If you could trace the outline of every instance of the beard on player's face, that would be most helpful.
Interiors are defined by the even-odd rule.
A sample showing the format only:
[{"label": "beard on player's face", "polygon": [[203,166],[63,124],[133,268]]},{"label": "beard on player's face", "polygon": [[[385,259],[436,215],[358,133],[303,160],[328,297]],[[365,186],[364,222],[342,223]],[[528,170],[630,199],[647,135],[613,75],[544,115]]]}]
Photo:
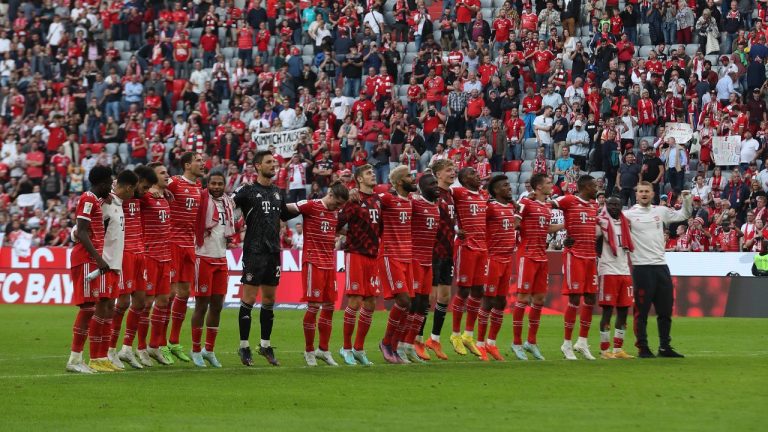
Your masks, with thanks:
[{"label": "beard on player's face", "polygon": [[402,184],[402,188],[407,192],[415,192],[417,191],[417,187],[414,183],[410,182],[403,181]]}]

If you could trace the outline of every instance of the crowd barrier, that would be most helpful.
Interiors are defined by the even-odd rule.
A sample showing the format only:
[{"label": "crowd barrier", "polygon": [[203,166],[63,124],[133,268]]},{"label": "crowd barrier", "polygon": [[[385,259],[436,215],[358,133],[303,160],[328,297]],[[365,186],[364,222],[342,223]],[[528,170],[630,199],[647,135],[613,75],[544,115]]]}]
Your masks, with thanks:
[{"label": "crowd barrier", "polygon": [[[696,317],[709,316],[768,316],[768,280],[751,277],[752,253],[667,253],[667,259],[674,282],[676,299],[675,315]],[[12,248],[0,248],[0,304],[41,304],[62,305],[71,304],[73,291],[72,281],[68,270],[70,250],[65,248],[33,248],[29,256],[22,257]],[[282,273],[277,295],[277,307],[283,309],[301,309],[302,286],[301,279],[301,252],[296,250],[282,250]],[[562,252],[549,252],[549,290],[545,306],[546,313],[559,313],[565,309],[567,300],[559,293],[562,282]],[[242,250],[233,248],[227,255],[230,272],[225,302],[229,307],[239,304]],[[337,252],[337,265],[338,309],[343,306],[344,273],[342,252]],[[386,307],[385,303],[381,300],[378,307]]]}]

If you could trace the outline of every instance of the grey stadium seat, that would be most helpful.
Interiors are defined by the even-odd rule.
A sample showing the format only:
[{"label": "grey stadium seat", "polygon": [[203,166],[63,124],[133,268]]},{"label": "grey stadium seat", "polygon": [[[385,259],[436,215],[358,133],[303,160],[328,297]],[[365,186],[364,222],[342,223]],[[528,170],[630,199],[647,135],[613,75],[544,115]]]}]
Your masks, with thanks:
[{"label": "grey stadium seat", "polygon": [[[533,160],[529,159],[524,161],[521,166],[521,172],[528,172],[528,173],[532,172],[533,168]],[[521,178],[517,181],[522,182]]]},{"label": "grey stadium seat", "polygon": [[511,183],[518,183],[519,177],[520,177],[520,173],[518,172],[509,172],[505,173]]}]

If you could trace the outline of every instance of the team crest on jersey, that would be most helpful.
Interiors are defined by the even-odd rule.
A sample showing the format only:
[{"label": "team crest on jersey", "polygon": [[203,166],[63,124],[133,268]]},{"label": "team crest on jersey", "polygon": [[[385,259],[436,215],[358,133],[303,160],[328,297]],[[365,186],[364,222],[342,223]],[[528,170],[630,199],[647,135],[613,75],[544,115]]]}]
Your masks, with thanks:
[{"label": "team crest on jersey", "polygon": [[99,293],[98,289],[92,289],[91,292],[91,296],[93,297],[97,297]]},{"label": "team crest on jersey", "polygon": [[530,289],[530,284],[527,282],[523,284],[524,289],[526,290]]},{"label": "team crest on jersey", "polygon": [[461,275],[460,277],[460,281],[462,282],[466,282],[468,278],[466,275]]},{"label": "team crest on jersey", "polygon": [[495,285],[489,285],[488,288],[489,292],[494,293],[496,289]]},{"label": "team crest on jersey", "polygon": [[147,283],[146,287],[147,291],[152,291],[153,289],[153,284],[151,283]]},{"label": "team crest on jersey", "polygon": [[253,280],[253,274],[249,273],[247,273],[246,276],[246,280],[249,282]]},{"label": "team crest on jersey", "polygon": [[418,281],[414,281],[413,284],[413,286],[414,290],[419,289],[420,283]]},{"label": "team crest on jersey", "polygon": [[208,286],[206,285],[201,285],[200,288],[200,292],[202,293],[206,293],[208,290]]},{"label": "team crest on jersey", "polygon": [[276,200],[280,200],[280,196],[279,193],[275,192],[274,195],[274,197]]},{"label": "team crest on jersey", "polygon": [[176,273],[176,271],[172,269],[170,272],[170,277],[173,278],[175,277]]},{"label": "team crest on jersey", "polygon": [[397,282],[396,280],[395,287],[398,289],[402,289],[404,285],[404,283],[403,282],[398,280]]},{"label": "team crest on jersey", "polygon": [[314,295],[315,297],[319,297],[320,295],[320,291],[318,290],[314,290]]},{"label": "team crest on jersey", "polygon": [[612,295],[608,294],[606,295],[605,296],[605,300],[609,302],[612,301]]},{"label": "team crest on jersey", "polygon": [[127,288],[130,289],[133,287],[133,282],[132,280],[128,280],[126,283]]},{"label": "team crest on jersey", "polygon": [[350,287],[350,288],[352,291],[356,291],[359,287],[358,283],[354,282],[353,282]]},{"label": "team crest on jersey", "polygon": [[575,290],[579,290],[580,288],[580,283],[576,282],[574,283],[573,284],[573,289]]}]

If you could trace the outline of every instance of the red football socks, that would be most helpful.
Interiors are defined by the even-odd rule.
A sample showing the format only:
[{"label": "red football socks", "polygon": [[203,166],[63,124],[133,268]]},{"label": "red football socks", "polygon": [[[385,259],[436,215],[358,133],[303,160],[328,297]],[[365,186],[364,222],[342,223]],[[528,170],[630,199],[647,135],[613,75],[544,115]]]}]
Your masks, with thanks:
[{"label": "red football socks", "polygon": [[469,332],[473,332],[478,315],[478,312],[480,308],[482,297],[474,297],[471,295],[467,298],[466,305],[467,317],[465,325],[465,331]]},{"label": "red football socks", "polygon": [[209,352],[214,352],[215,343],[218,332],[219,327],[207,327],[206,330],[205,351]]},{"label": "red football socks", "polygon": [[573,304],[569,302],[566,309],[564,316],[564,339],[569,341],[572,340],[572,335],[579,306]]},{"label": "red football socks", "polygon": [[333,306],[328,307],[322,307],[318,321],[319,343],[319,349],[322,351],[328,351],[329,347],[329,342],[332,331]]},{"label": "red football socks", "polygon": [[115,307],[113,316],[112,321],[111,332],[111,336],[109,342],[109,347],[115,349],[120,336],[123,318],[126,311],[127,310],[123,308]]},{"label": "red football socks", "polygon": [[354,344],[354,348],[356,351],[360,351],[364,350],[364,345],[365,339],[372,323],[373,311],[366,308],[362,307],[359,314],[358,318],[357,331]]},{"label": "red football socks", "polygon": [[71,347],[71,351],[78,353],[82,352],[86,340],[89,334],[89,329],[95,309],[96,308],[90,307],[88,308],[80,308],[73,324],[73,338]]},{"label": "red football socks", "polygon": [[107,357],[112,331],[112,318],[104,318],[103,323],[101,327],[102,338],[100,342],[99,352],[100,358],[105,358]]},{"label": "red football socks", "polygon": [[582,304],[580,311],[580,324],[579,337],[586,338],[588,337],[589,332],[591,325],[593,315],[593,311],[594,305]]},{"label": "red football socks", "polygon": [[614,332],[614,336],[613,345],[615,349],[622,349],[623,347],[624,338],[625,334],[625,330],[623,329],[615,329]]},{"label": "red football socks", "polygon": [[420,313],[416,312],[417,313],[411,313],[408,320],[409,326],[406,333],[404,340],[405,343],[412,344],[414,343],[416,337],[420,331],[426,317]]},{"label": "red football socks", "polygon": [[150,348],[156,348],[166,345],[165,331],[167,326],[167,321],[169,308],[167,306],[161,307],[155,304],[152,311],[150,319],[151,325]]},{"label": "red football socks", "polygon": [[352,336],[354,332],[355,325],[358,318],[359,306],[358,308],[354,308],[347,306],[344,312],[343,327],[343,348],[346,350],[352,349]]},{"label": "red football socks", "polygon": [[313,352],[315,348],[314,347],[314,342],[315,334],[317,326],[317,316],[319,308],[315,306],[308,306],[303,319],[303,324],[305,340],[305,352]]},{"label": "red football socks", "polygon": [[610,347],[610,329],[603,331],[602,329],[600,332],[600,349],[601,351],[605,351],[609,349]]},{"label": "red football socks", "polygon": [[502,326],[504,314],[503,310],[493,308],[490,313],[490,325],[487,339],[495,341],[500,330]]},{"label": "red football socks", "polygon": [[149,332],[150,316],[150,312],[151,306],[146,306],[144,310],[141,312],[137,328],[137,339],[138,337],[137,348],[139,350],[147,350],[147,337]]},{"label": "red football socks", "polygon": [[172,344],[178,344],[181,330],[186,314],[188,297],[181,297],[175,296],[172,302],[170,311],[171,315],[171,329],[169,339],[168,341]]},{"label": "red football socks", "polygon": [[459,333],[461,329],[461,323],[463,315],[464,310],[467,302],[467,298],[461,298],[458,294],[453,297],[451,304],[452,318],[453,316],[452,329],[453,333]]},{"label": "red football socks", "polygon": [[99,359],[100,351],[100,347],[102,336],[102,326],[104,322],[102,317],[94,316],[90,321],[88,330],[89,346],[89,351],[90,359]]},{"label": "red football socks", "polygon": [[192,326],[191,330],[192,342],[192,352],[196,353],[201,352],[202,327],[198,327]]},{"label": "red football socks", "polygon": [[531,304],[528,318],[529,326],[528,337],[527,339],[530,344],[536,344],[536,339],[539,326],[542,309],[542,305]]},{"label": "red football socks", "polygon": [[390,312],[383,340],[384,345],[390,345],[393,341],[396,333],[400,326],[401,321],[407,316],[407,310],[395,303],[390,311]]},{"label": "red football socks", "polygon": [[484,342],[490,316],[490,312],[484,309],[480,309],[477,316],[477,334],[476,336],[477,342]]},{"label": "red football socks", "polygon": [[142,311],[138,311],[131,307],[127,311],[126,323],[125,336],[124,334],[123,344],[127,346],[132,346],[139,324]]},{"label": "red football socks", "polygon": [[526,303],[516,302],[513,307],[513,344],[518,345],[522,345],[522,334],[523,322],[527,305]]}]

